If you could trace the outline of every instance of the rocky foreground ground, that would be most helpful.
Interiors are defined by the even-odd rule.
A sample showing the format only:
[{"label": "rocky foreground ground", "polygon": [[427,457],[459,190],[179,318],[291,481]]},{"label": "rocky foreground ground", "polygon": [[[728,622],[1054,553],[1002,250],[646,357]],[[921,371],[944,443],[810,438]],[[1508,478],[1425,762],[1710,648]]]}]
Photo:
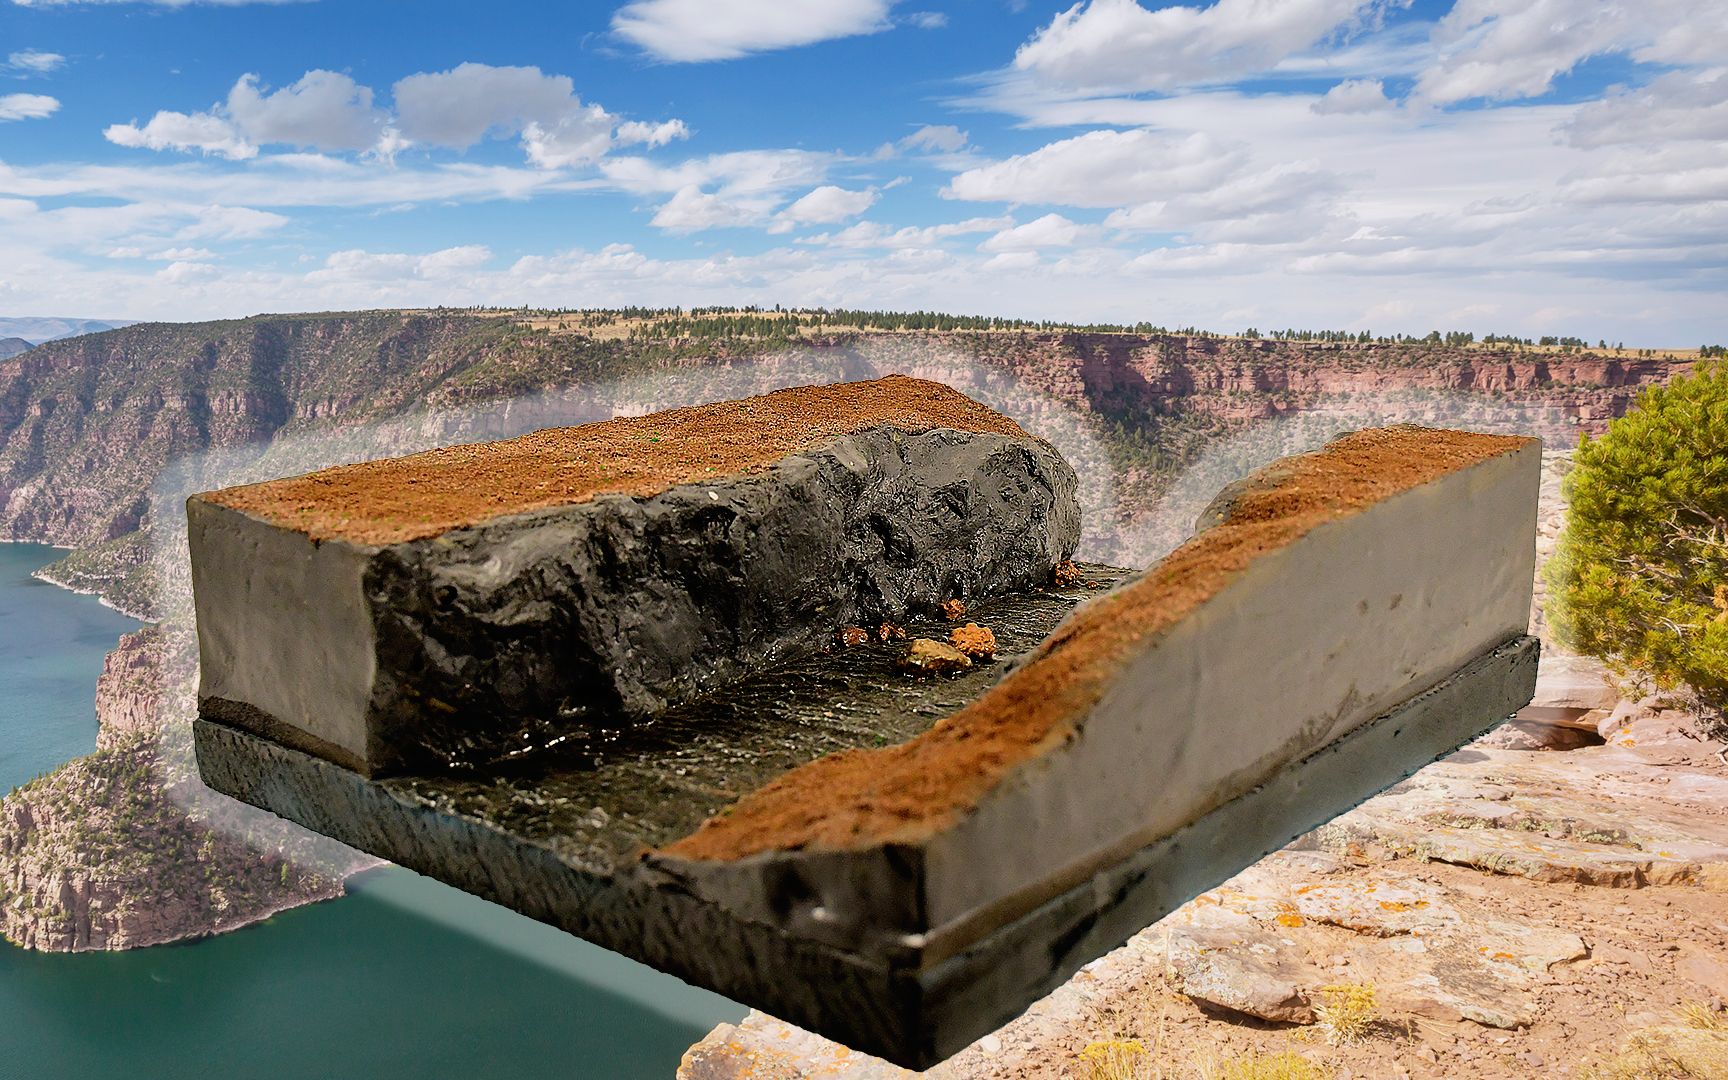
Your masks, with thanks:
[{"label": "rocky foreground ground", "polygon": [[[1728,750],[1684,711],[1654,697],[1628,702],[1600,666],[1548,643],[1536,699],[1517,721],[1430,767],[1193,901],[1084,970],[1017,1020],[924,1075],[941,1079],[1325,1077],[1728,1077]],[[912,1075],[758,1013],[739,1025],[722,1025],[685,1055],[680,1080],[888,1080]],[[1568,455],[1547,458],[1539,549],[1548,555],[1565,518],[1559,490]],[[1268,1071],[1281,1053],[1299,1056],[1311,1073],[1229,1072],[1258,1062]]]}]

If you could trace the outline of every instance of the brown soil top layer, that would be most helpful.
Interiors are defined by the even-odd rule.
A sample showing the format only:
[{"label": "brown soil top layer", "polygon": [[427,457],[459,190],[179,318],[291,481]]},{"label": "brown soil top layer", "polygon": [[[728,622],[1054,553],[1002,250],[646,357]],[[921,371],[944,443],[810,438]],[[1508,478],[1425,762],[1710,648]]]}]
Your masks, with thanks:
[{"label": "brown soil top layer", "polygon": [[1533,443],[1534,439],[1402,426],[1349,433],[1319,451],[1275,462],[1232,493],[1225,519],[1195,536],[1136,580],[1080,609],[1032,654],[1027,663],[975,701],[909,742],[881,749],[859,749],[833,754],[792,770],[704,823],[698,831],[664,848],[667,854],[691,859],[730,860],[770,850],[853,850],[890,842],[913,842],[942,828],[975,804],[1016,766],[1067,740],[1100,699],[1120,667],[1142,647],[1219,592],[1256,559],[1295,542],[1319,524],[1352,514],[1391,496]]},{"label": "brown soil top layer", "polygon": [[757,397],[531,433],[511,440],[455,446],[403,457],[335,467],[302,476],[210,492],[199,497],[303,533],[315,540],[335,539],[379,545],[413,541],[507,514],[582,503],[605,493],[649,498],[682,483],[721,480],[771,465],[785,457],[870,428],[891,427],[913,434],[944,428],[1028,438],[1018,424],[944,385],[901,375],[871,381],[790,388]]}]

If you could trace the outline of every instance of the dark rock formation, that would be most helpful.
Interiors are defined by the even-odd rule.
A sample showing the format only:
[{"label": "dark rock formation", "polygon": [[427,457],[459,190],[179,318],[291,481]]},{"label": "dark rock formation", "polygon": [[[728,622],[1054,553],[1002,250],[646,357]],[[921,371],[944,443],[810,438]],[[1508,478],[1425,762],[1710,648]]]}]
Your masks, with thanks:
[{"label": "dark rock formation", "polygon": [[[777,466],[767,475],[677,488],[648,501],[607,497],[565,514],[508,519],[390,549],[369,567],[366,586],[380,643],[401,690],[372,700],[382,730],[424,729],[424,745],[446,759],[512,752],[532,743],[625,715],[650,715],[773,658],[818,650],[838,627],[902,621],[951,597],[980,598],[1041,585],[1079,540],[1074,474],[1052,450],[1034,441],[946,430],[914,435],[879,428]],[[435,697],[455,707],[442,724],[428,724],[422,697]],[[505,550],[511,553],[513,574],[487,572]]]},{"label": "dark rock formation", "polygon": [[[840,627],[902,622],[956,598],[970,601],[1040,586],[1073,551],[1080,533],[1075,474],[1052,448],[1035,438],[945,427],[908,432],[883,422],[817,444],[755,471],[673,486],[649,498],[605,493],[568,505],[505,514],[428,536],[380,546],[340,536],[316,537],[224,504],[224,492],[191,500],[190,525],[204,671],[203,712],[367,772],[485,763],[569,738],[593,738],[729,681],[768,661],[821,650]],[[932,402],[966,398],[931,384],[888,380],[799,391],[812,397],[839,398],[866,387],[913,387]],[[580,428],[569,430],[573,448],[585,445]],[[306,670],[320,671],[318,686],[307,686]]]}]

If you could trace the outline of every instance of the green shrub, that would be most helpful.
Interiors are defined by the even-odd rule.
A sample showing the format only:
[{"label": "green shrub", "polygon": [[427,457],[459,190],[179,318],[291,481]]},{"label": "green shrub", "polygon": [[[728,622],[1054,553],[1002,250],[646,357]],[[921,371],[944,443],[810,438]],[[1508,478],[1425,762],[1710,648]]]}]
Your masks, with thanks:
[{"label": "green shrub", "polygon": [[1599,439],[1583,441],[1563,488],[1570,505],[1567,525],[1546,572],[1549,586],[1548,615],[1560,643],[1603,660],[1624,679],[1662,691],[1689,690],[1708,719],[1720,723],[1728,703],[1728,367],[1711,363],[1663,388],[1652,388]]}]

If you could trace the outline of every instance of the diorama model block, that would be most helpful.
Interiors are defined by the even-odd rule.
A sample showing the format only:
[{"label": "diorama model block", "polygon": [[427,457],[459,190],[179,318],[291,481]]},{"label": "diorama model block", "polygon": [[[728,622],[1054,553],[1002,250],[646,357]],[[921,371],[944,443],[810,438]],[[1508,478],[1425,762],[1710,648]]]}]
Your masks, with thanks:
[{"label": "diorama model block", "polygon": [[[211,675],[195,733],[202,776],[215,788],[898,1064],[924,1069],[1007,1021],[1091,959],[1275,849],[1501,722],[1531,699],[1538,647],[1525,633],[1532,589],[1540,454],[1536,440],[1404,427],[1349,433],[1315,453],[1283,460],[1224,491],[1184,546],[1142,573],[1054,562],[1074,546],[1073,478],[1048,449],[992,413],[904,379],[826,394],[932,394],[952,409],[882,430],[783,434],[794,455],[760,467],[875,477],[876,465],[843,466],[859,443],[881,444],[882,474],[908,477],[898,501],[940,522],[909,562],[896,543],[860,541],[846,492],[876,490],[874,479],[819,487],[837,508],[805,531],[769,533],[841,556],[765,555],[773,565],[863,566],[836,595],[780,608],[784,621],[661,653],[650,676],[627,649],[592,660],[600,741],[571,735],[502,761],[377,777],[306,739],[325,705],[309,701],[288,733],[217,688],[241,685],[257,662],[279,683],[321,681],[319,655],[270,656],[256,643],[242,657],[216,625],[232,604],[293,605],[269,567],[249,569],[237,530],[293,540],[306,561],[334,542],[323,521],[352,507],[303,495],[315,477],[205,497],[200,512],[232,515],[201,542],[200,633]],[[490,549],[485,525],[442,523],[432,535],[341,541],[368,553],[360,603],[393,713],[344,713],[366,763],[426,762],[429,729],[449,748],[440,706],[399,691],[406,677],[431,685],[408,639],[446,615],[426,581],[456,586],[462,657],[509,649],[527,671],[540,638],[518,641],[513,618],[476,618],[469,579],[493,573],[514,617],[565,604],[606,626],[636,626],[635,605],[660,604],[693,626],[764,624],[744,600],[713,616],[686,615],[672,591],[707,578],[666,574],[646,593],[616,574],[579,591],[508,552],[558,546],[532,537],[533,510],[515,509]],[[619,534],[639,565],[662,567],[690,542],[694,518]],[[1017,465],[916,473],[904,448],[921,441]],[[488,748],[520,745],[522,711],[498,710],[494,726],[460,729]],[[981,642],[987,629],[994,645],[936,675],[910,654]],[[671,490],[651,485],[613,512],[630,521]],[[734,499],[723,484],[687,485],[696,504]],[[781,587],[778,571],[738,582],[738,589]],[[907,612],[905,626],[864,632],[893,610]],[[671,656],[703,673],[680,683]],[[663,416],[631,430],[670,430]],[[464,688],[469,703],[501,690]],[[282,525],[304,503],[318,512]]]},{"label": "diorama model block", "polygon": [[1133,582],[1085,606],[993,690],[907,744],[828,757],[784,776],[652,857],[653,866],[746,918],[779,924],[845,948],[888,949],[912,937],[924,944],[984,919],[1000,923],[1228,802],[1526,630],[1533,581],[1540,442],[1530,439],[1394,427],[1354,433],[1316,453],[1286,460],[1231,488],[1202,516],[1199,535]]},{"label": "diorama model block", "polygon": [[1080,536],[1075,474],[1054,450],[1004,417],[939,384],[892,376],[878,381],[815,387],[324,470],[310,475],[193,496],[187,510],[202,664],[201,712],[371,775],[441,765],[476,765],[520,755],[555,741],[609,734],[773,660],[820,648],[839,627],[899,622],[948,600],[973,601],[1042,584]]}]

